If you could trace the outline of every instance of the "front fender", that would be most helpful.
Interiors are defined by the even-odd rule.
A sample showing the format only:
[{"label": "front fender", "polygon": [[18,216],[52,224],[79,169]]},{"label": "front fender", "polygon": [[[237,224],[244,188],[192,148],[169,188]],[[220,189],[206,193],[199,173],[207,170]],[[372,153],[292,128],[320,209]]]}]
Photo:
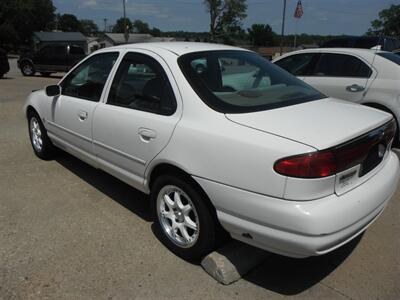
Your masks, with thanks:
[{"label": "front fender", "polygon": [[36,90],[38,91],[33,91],[27,98],[24,104],[23,108],[23,112],[26,117],[28,113],[28,109],[31,108],[35,110],[39,115],[42,120],[45,116],[46,112],[45,106],[47,98],[48,98],[44,90]]}]

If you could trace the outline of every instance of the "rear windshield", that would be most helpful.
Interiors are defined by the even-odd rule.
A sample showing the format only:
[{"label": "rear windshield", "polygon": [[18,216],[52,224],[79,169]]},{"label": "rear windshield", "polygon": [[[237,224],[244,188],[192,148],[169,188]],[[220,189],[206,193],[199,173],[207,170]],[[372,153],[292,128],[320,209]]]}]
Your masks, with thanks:
[{"label": "rear windshield", "polygon": [[400,65],[400,56],[390,52],[380,52],[382,53],[378,53],[378,55],[387,59],[397,64],[398,65]]},{"label": "rear windshield", "polygon": [[192,53],[181,56],[178,60],[179,65],[183,73],[194,90],[205,103],[216,111],[227,113],[241,113],[272,109],[321,99],[327,97],[287,72],[253,52],[234,50],[228,51],[209,51]]}]

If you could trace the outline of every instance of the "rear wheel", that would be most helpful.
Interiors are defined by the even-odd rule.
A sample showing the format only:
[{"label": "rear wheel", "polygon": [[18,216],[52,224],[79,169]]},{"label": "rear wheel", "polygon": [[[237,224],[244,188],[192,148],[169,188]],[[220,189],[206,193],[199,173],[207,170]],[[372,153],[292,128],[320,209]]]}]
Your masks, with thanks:
[{"label": "rear wheel", "polygon": [[24,62],[22,63],[21,64],[21,73],[25,76],[33,76],[35,74],[35,70],[33,64],[29,62]]},{"label": "rear wheel", "polygon": [[40,158],[46,160],[50,159],[54,156],[55,148],[47,135],[47,132],[40,119],[40,118],[36,112],[30,112],[28,116],[29,133],[31,144],[35,154]]},{"label": "rear wheel", "polygon": [[187,260],[196,260],[214,250],[216,243],[217,223],[215,218],[206,204],[206,200],[188,180],[180,177],[169,175],[162,175],[154,181],[151,193],[151,199],[153,207],[153,212],[155,216],[155,224],[157,229],[161,234],[160,239],[163,244],[175,254]]}]

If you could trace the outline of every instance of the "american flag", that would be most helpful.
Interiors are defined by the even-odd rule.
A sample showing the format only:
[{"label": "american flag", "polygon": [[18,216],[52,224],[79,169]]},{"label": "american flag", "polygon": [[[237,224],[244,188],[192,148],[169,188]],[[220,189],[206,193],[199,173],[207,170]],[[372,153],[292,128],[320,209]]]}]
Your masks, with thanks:
[{"label": "american flag", "polygon": [[294,17],[300,19],[303,15],[303,9],[301,1],[299,0],[297,4],[296,9],[294,15]]}]

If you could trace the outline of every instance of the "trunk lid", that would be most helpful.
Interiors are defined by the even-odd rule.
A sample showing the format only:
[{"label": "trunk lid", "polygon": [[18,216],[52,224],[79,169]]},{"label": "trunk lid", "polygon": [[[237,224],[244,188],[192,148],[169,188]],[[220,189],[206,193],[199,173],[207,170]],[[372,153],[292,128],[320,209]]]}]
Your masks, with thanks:
[{"label": "trunk lid", "polygon": [[270,110],[241,114],[226,114],[226,118],[233,122],[255,129],[296,141],[313,147],[319,150],[326,149],[343,143],[355,138],[376,128],[389,121],[393,117],[389,114],[366,106],[331,98],[324,99]]}]

